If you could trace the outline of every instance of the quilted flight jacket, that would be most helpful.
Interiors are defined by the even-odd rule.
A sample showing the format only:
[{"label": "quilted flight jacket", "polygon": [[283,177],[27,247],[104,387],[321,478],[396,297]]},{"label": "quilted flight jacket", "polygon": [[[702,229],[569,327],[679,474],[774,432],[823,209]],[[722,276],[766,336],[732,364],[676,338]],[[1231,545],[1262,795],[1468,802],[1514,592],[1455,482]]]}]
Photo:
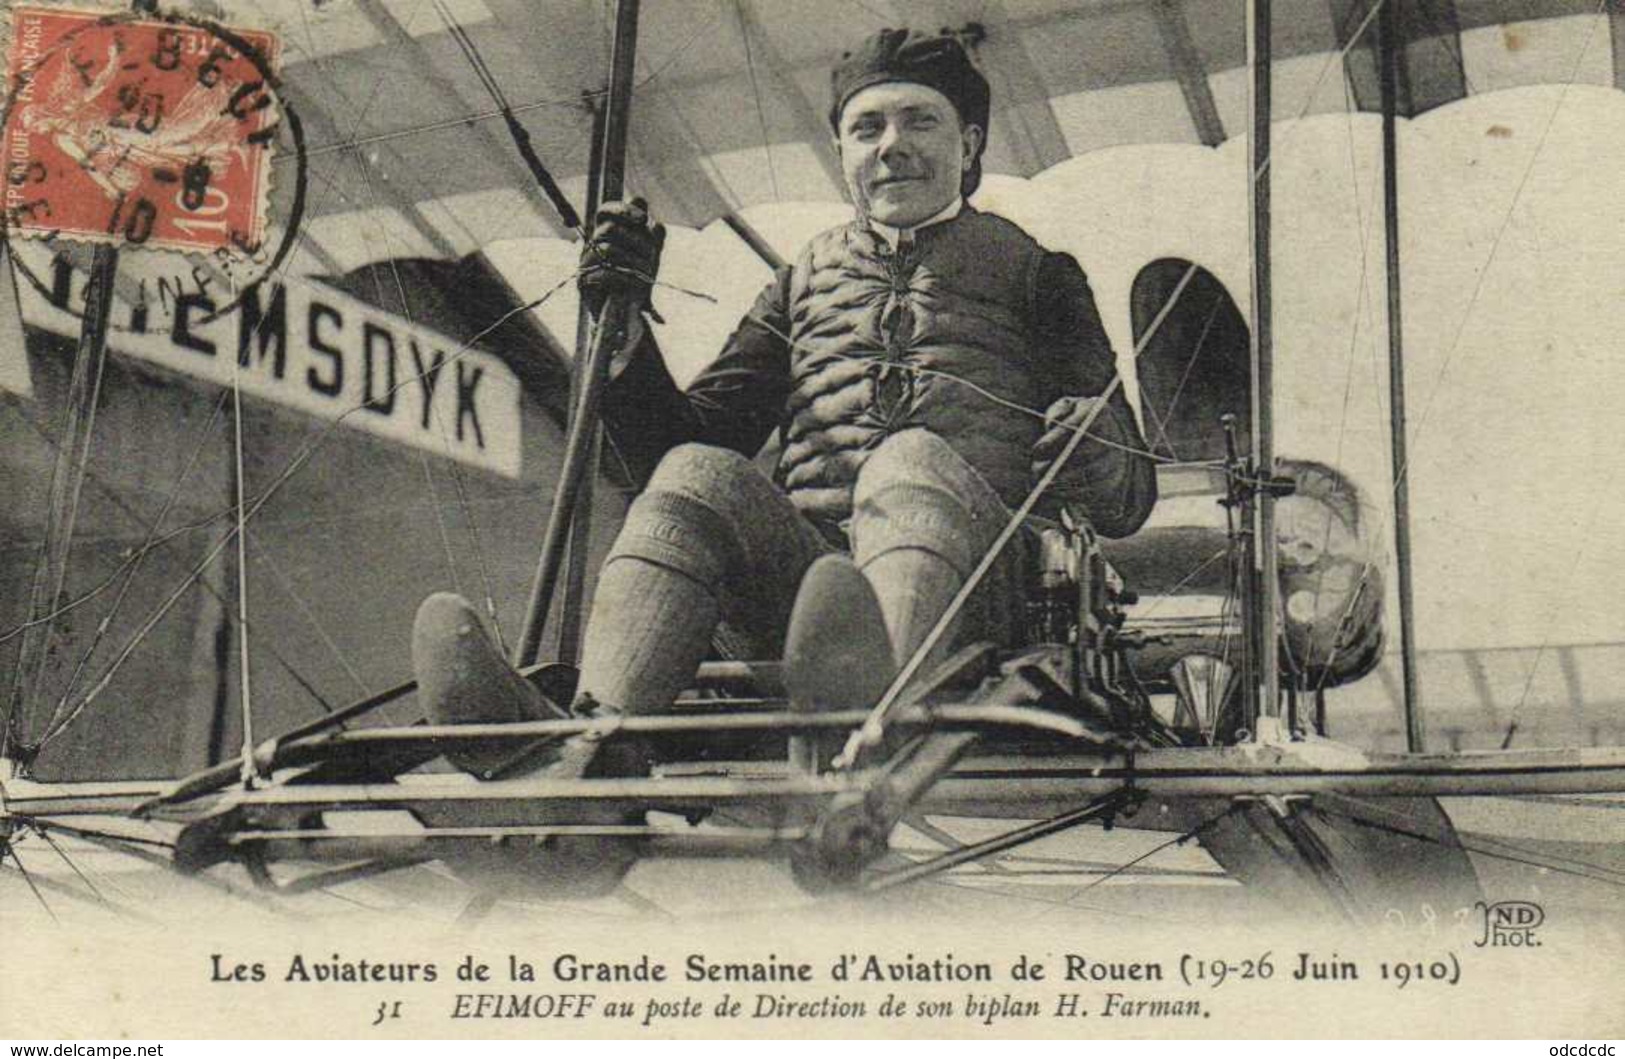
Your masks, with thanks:
[{"label": "quilted flight jacket", "polygon": [[[820,234],[765,288],[722,352],[685,392],[677,389],[656,349],[640,349],[606,393],[605,416],[612,442],[638,480],[645,478],[663,453],[684,441],[721,445],[751,456],[778,430],[783,446],[774,474],[799,510],[824,528],[837,526],[850,514],[852,485],[868,453],[892,432],[920,428],[934,431],[981,473],[1009,507],[1017,507],[1033,484],[1031,448],[1045,429],[1041,414],[1059,396],[1101,394],[1115,374],[1115,363],[1084,274],[1071,256],[1047,252],[1017,226],[997,216],[966,208],[958,217],[920,230],[897,251],[857,221]],[[1129,406],[1119,390],[1090,430],[1092,435],[1075,454],[1040,511],[1066,500],[1084,506],[1100,533],[1112,537],[1130,534],[1143,522],[1155,500],[1155,473]]]}]

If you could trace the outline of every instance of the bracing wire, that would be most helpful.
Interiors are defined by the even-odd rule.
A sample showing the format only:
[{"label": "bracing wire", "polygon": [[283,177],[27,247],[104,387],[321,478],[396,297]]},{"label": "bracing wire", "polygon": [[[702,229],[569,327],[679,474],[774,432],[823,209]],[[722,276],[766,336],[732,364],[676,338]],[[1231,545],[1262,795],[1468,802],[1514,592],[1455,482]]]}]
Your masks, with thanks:
[{"label": "bracing wire", "polygon": [[[237,531],[235,527],[216,542],[141,626],[103,671],[96,682],[54,732],[53,737],[68,727],[105,689],[142,640],[173,607],[202,573],[234,539]],[[296,473],[304,466],[342,423],[366,406],[358,403],[327,422],[298,450],[290,461],[240,517],[239,523],[245,527]],[[446,364],[453,363],[472,349],[476,343],[517,315],[540,306],[572,280],[573,273],[533,301],[512,308],[458,347],[447,359]],[[405,385],[421,381],[420,375],[408,374],[379,396],[391,395]]]},{"label": "bracing wire", "polygon": [[1158,597],[1147,606],[1136,611],[1136,617],[1142,620],[1150,617],[1167,601],[1178,596],[1179,592],[1210,567],[1230,554],[1229,544],[1213,553],[1194,567],[1170,587],[1160,592]]},{"label": "bracing wire", "polygon": [[[1345,120],[1349,152],[1350,179],[1355,189],[1352,199],[1360,238],[1359,292],[1357,309],[1351,320],[1341,411],[1338,420],[1338,430],[1332,465],[1340,466],[1352,400],[1356,349],[1361,331],[1361,308],[1369,316],[1371,312],[1368,260],[1368,245],[1376,225],[1368,224],[1359,191],[1358,170],[1352,120]],[[1355,591],[1345,609],[1334,632],[1332,648],[1324,665],[1316,691],[1322,689],[1341,649],[1337,641],[1353,614],[1353,609],[1374,570],[1374,562],[1368,561],[1365,565]],[[1306,639],[1312,640],[1319,617],[1318,601],[1324,586],[1325,568],[1316,577],[1315,597],[1317,604],[1306,633]],[[1351,114],[1354,108],[1352,89],[1344,81],[1345,111]],[[1329,549],[1334,524],[1329,520],[1322,543],[1322,553]],[[1381,521],[1378,528],[1386,527],[1386,521]]]},{"label": "bracing wire", "polygon": [[37,617],[20,622],[0,634],[0,643],[4,643],[34,627],[54,621],[89,603],[108,590],[142,557],[183,535],[209,526],[234,515],[234,508],[228,508],[201,519],[177,527],[155,538],[149,543],[131,550],[129,557],[100,581],[77,596],[60,604],[53,610]]},{"label": "bracing wire", "polygon": [[3,854],[9,853],[19,872],[36,899],[53,921],[60,924],[60,920],[55,911],[45,899],[32,874],[22,862],[11,840],[0,843],[0,864],[3,864]]},{"label": "bracing wire", "polygon": [[[71,401],[62,414],[61,435],[71,443],[79,435],[80,452],[75,453],[58,448],[49,483],[47,523],[30,578],[29,611],[54,607],[65,592],[73,532],[81,497],[105,369],[107,347],[104,337],[93,354],[80,347],[75,357],[67,393],[81,396],[90,375],[88,400]],[[34,666],[36,692],[43,683],[47,670],[53,626],[46,622],[38,638],[25,638],[18,654],[0,740],[0,753],[4,753],[24,718],[24,701],[29,689],[27,670]],[[91,285],[99,291],[100,315],[105,320],[112,291],[104,288],[111,285],[111,269],[101,267],[102,258],[98,256]],[[34,657],[29,657],[29,646],[36,647]],[[0,251],[8,247],[0,241]]]},{"label": "bracing wire", "polygon": [[286,574],[275,560],[271,551],[267,549],[261,552],[259,559],[276,584],[302,614],[346,674],[363,695],[372,695],[372,689],[357,671],[330,632],[311,608],[302,595],[298,593]]},{"label": "bracing wire", "polygon": [[[420,453],[419,458],[424,474],[431,507],[453,588],[460,592],[457,564],[444,512],[441,506],[431,467],[427,453]],[[410,322],[414,322],[414,315],[392,246],[385,245],[390,275],[394,284],[403,316]],[[382,201],[376,190],[365,159],[357,152],[356,161],[363,180],[376,203]],[[450,446],[436,408],[431,404],[431,413],[435,418],[443,445],[450,456]],[[488,609],[494,612],[494,602],[490,602],[490,591],[487,583],[486,590]],[[463,513],[466,521],[472,526],[472,514],[465,507]],[[460,476],[455,460],[450,460],[453,474]],[[378,280],[380,301],[382,301],[382,281]],[[387,245],[389,239],[388,232],[381,232]],[[462,491],[458,490],[459,499],[463,499]]]},{"label": "bracing wire", "polygon": [[750,83],[755,105],[763,148],[766,160],[774,202],[782,201],[777,172],[764,103],[753,53],[750,28],[744,6],[745,0],[733,0]]},{"label": "bracing wire", "polygon": [[1570,860],[1569,864],[1560,863],[1558,858],[1552,858],[1527,850],[1508,852],[1458,839],[1453,842],[1443,840],[1436,836],[1368,817],[1354,811],[1322,807],[1321,812],[1373,830],[1408,838],[1449,849],[1460,849],[1478,856],[1540,869],[1544,871],[1587,879],[1594,882],[1625,889],[1625,874],[1588,862]]},{"label": "bracing wire", "polygon": [[[88,696],[39,740],[37,746],[41,747],[65,730],[72,721],[82,714],[85,708],[129,657],[135,647],[179,599],[186,588],[196,582],[206,568],[230,541],[233,535],[229,535],[209,551],[202,563],[194,567],[178,588],[159,609],[159,613],[142,626],[134,636],[112,661]],[[381,78],[375,82],[370,93],[357,110],[352,129],[352,138],[355,130],[359,130],[375,102],[380,98],[383,82]],[[277,655],[278,659],[302,687],[312,694],[325,710],[331,711],[331,707],[299,673],[284,659]],[[260,510],[273,492],[292,475],[283,475],[278,478],[272,488],[255,503],[253,512]],[[287,275],[305,244],[302,240],[298,247],[279,268],[280,274]],[[303,456],[296,454],[289,468],[300,467],[314,450],[308,446],[302,451]],[[244,513],[243,506],[240,502],[234,510],[238,517],[240,526],[246,526],[247,519],[252,513]],[[400,40],[389,45],[392,52],[403,46]],[[330,432],[329,428],[318,433],[317,439],[326,438]],[[346,417],[356,409],[352,408],[341,414],[340,420]],[[312,208],[318,207],[319,203],[312,202]],[[263,327],[266,322],[262,320],[258,326]],[[513,313],[503,316],[504,321]],[[410,378],[402,382],[416,381]],[[466,347],[458,352],[459,357]]]},{"label": "bracing wire", "polygon": [[80,880],[100,904],[113,908],[111,903],[102,893],[92,880],[87,876],[54,838],[50,835],[49,831],[40,827],[36,832],[39,836],[59,857]]},{"label": "bracing wire", "polygon": [[198,441],[180,473],[167,492],[160,511],[149,526],[144,539],[129,563],[119,566],[125,577],[115,597],[99,622],[89,644],[79,654],[72,672],[47,723],[47,729],[53,724],[71,696],[90,659],[103,641],[115,616],[133,585],[142,563],[155,541],[163,523],[179,498],[181,487],[189,476],[224,408],[228,394],[223,390],[208,419],[199,432]]},{"label": "bracing wire", "polygon": [[1075,891],[1065,900],[1066,904],[1086,892],[1118,876],[1170,848],[1182,845],[1198,837],[1203,833],[1237,811],[1242,803],[1233,801],[1224,809],[1206,819],[1192,828],[1164,842],[1100,875]]},{"label": "bracing wire", "polygon": [[[1474,307],[1482,294],[1487,277],[1536,166],[1557,116],[1576,78],[1596,32],[1595,20],[1579,49],[1568,77],[1564,80],[1558,97],[1542,129],[1494,237],[1483,265],[1478,270],[1474,287],[1459,317],[1455,331],[1411,432],[1413,442],[1419,436],[1452,362],[1460,349],[1464,333]],[[1502,748],[1509,749],[1517,727],[1516,710],[1503,739]],[[1352,595],[1339,624],[1339,633],[1350,617],[1359,597],[1357,593]],[[1595,14],[1602,16],[1608,0],[1600,0]],[[1329,661],[1322,673],[1321,688],[1332,668]],[[1370,14],[1349,44],[1358,37],[1370,20]],[[1533,681],[1533,668],[1525,687],[1525,696]],[[1397,473],[1408,477],[1409,466],[1402,466]],[[1372,15],[1384,0],[1378,0],[1373,6]],[[1338,648],[1334,643],[1333,660]],[[1364,273],[1364,261],[1362,256],[1362,277]]]},{"label": "bracing wire", "polygon": [[[1533,688],[1535,679],[1552,639],[1552,623],[1547,621],[1545,633],[1527,672],[1519,697],[1510,713],[1500,749],[1509,749],[1518,729],[1519,718]],[[1587,552],[1586,546],[1594,539],[1595,534],[1589,532],[1584,535],[1582,545],[1574,549],[1567,577],[1572,580],[1582,558]],[[1617,469],[1597,495],[1609,497],[1619,476]],[[1602,506],[1598,505],[1591,509],[1588,527],[1604,512]]]},{"label": "bracing wire", "polygon": [[[1539,858],[1597,871],[1625,879],[1625,871],[1606,867],[1578,858],[1555,853],[1542,853],[1487,835],[1479,835],[1478,839],[1507,853],[1533,858]],[[1385,806],[1369,799],[1340,796],[1330,796],[1319,800],[1334,807],[1358,806],[1359,812],[1370,817],[1379,818],[1384,822],[1401,826],[1417,822],[1402,811]],[[1440,840],[1443,845],[1450,846],[1451,842]],[[1344,808],[1345,813],[1354,811]],[[1325,810],[1326,804],[1319,807]],[[1454,837],[1459,841],[1459,835]]]},{"label": "bracing wire", "polygon": [[[1224,299],[1223,294],[1216,294],[1198,339],[1164,412],[1160,415],[1149,401],[1143,402],[1143,406],[1151,419],[1155,419],[1155,426],[1172,460],[1177,461],[1178,455],[1174,448],[1166,425],[1172,419],[1180,398],[1199,360]],[[1156,442],[1147,440],[1152,449],[1156,449]]]},{"label": "bracing wire", "polygon": [[[103,579],[72,599],[62,603],[50,612],[18,624],[0,634],[0,644],[12,639],[35,626],[54,621],[92,601],[110,588],[147,554],[162,548],[175,539],[234,516],[234,506],[179,526],[131,550],[128,556]],[[331,708],[295,666],[273,646],[261,645],[264,650],[306,691],[330,713]],[[106,483],[87,474],[103,491],[109,500],[122,512],[136,522],[144,521],[124,499]],[[33,420],[24,420],[50,444],[56,443]],[[201,586],[222,603],[226,603],[214,586],[205,581]],[[234,623],[237,619],[227,610],[222,612],[226,620]],[[39,745],[54,734],[54,728],[48,728]],[[230,396],[222,391],[221,404]]]},{"label": "bracing wire", "polygon": [[[1596,16],[1580,47],[1568,76],[1563,82],[1551,112],[1542,127],[1527,164],[1515,188],[1505,214],[1492,240],[1483,265],[1478,269],[1475,284],[1461,312],[1455,329],[1412,432],[1412,439],[1419,437],[1452,363],[1460,350],[1468,321],[1483,292],[1486,281],[1523,197],[1559,113],[1591,47],[1609,0],[1599,0],[1595,12]],[[1400,474],[1408,474],[1409,467],[1401,467]]]}]

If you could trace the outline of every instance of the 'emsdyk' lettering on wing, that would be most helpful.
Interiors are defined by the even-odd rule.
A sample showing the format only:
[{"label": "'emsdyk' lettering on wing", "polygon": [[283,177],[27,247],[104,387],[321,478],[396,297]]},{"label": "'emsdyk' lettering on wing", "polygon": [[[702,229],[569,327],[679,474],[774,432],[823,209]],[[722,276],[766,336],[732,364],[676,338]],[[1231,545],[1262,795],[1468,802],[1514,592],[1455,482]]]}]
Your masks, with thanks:
[{"label": "'emsdyk' lettering on wing", "polygon": [[[173,291],[158,282],[153,302],[131,305],[116,298],[108,344],[112,351],[221,386],[241,385],[243,393],[510,477],[520,475],[520,387],[517,377],[499,358],[470,348],[432,329],[374,307],[317,281],[269,282],[241,293],[198,284]],[[81,320],[69,309],[83,306],[83,276],[58,257],[35,270],[49,283],[50,296],[28,284],[18,284],[25,324],[72,338],[78,336]]]}]

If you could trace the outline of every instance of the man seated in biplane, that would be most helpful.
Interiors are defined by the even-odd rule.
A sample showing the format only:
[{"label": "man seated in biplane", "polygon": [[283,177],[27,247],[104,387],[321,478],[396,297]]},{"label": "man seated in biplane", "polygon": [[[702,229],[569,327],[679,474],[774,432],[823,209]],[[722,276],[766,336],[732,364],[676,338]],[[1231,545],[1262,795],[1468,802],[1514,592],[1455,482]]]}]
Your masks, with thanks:
[{"label": "man seated in biplane", "polygon": [[[575,712],[661,712],[689,684],[721,625],[744,635],[756,657],[793,657],[816,670],[823,651],[830,697],[876,698],[920,645],[971,571],[1075,430],[1087,422],[1089,435],[1065,466],[1040,511],[1071,505],[1108,538],[1135,532],[1156,501],[1155,472],[1136,421],[1114,378],[1115,361],[1084,274],[1072,256],[1047,251],[1013,223],[965,204],[978,185],[990,114],[990,88],[957,38],[886,29],[838,62],[830,119],[856,218],[818,236],[765,288],[713,364],[681,392],[644,326],[605,393],[605,421],[619,450],[647,480],[602,568],[585,637]],[[539,692],[513,674],[466,601],[438,594],[421,608],[412,645],[421,695],[439,723],[536,719],[551,715]],[[583,259],[582,294],[594,308],[614,293],[647,307],[664,233],[637,200],[604,206]],[[968,602],[939,653],[966,642],[1019,643],[1033,562],[1031,542],[1018,537]],[[553,775],[636,771],[636,760],[606,764],[590,745],[550,764]],[[782,446],[770,475],[750,459],[776,433]],[[495,759],[472,750],[453,760],[479,774]]]}]

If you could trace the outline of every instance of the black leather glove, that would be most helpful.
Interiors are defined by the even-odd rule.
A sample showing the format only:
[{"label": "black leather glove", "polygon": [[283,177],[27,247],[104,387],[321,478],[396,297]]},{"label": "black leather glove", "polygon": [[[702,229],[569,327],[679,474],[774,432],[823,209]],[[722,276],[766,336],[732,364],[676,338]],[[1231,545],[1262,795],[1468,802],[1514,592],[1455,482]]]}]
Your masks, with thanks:
[{"label": "black leather glove", "polygon": [[606,299],[614,293],[629,298],[634,316],[646,312],[656,319],[650,300],[666,233],[664,226],[650,221],[647,204],[641,197],[629,200],[605,203],[599,208],[589,242],[582,252],[578,285],[582,298],[594,316],[598,315]]}]

